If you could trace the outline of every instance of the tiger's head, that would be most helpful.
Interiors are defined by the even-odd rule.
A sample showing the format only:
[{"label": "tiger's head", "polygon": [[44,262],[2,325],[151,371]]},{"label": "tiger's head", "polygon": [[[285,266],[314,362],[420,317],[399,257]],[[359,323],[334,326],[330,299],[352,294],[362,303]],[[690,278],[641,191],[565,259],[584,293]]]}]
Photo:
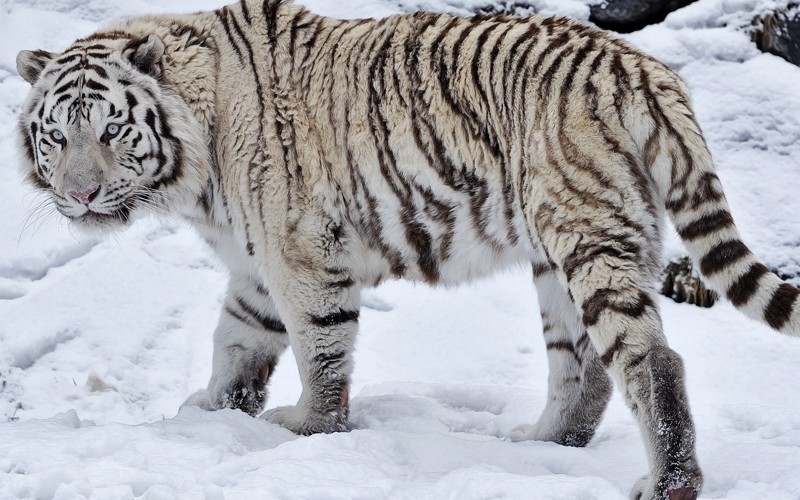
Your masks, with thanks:
[{"label": "tiger's head", "polygon": [[137,213],[149,210],[157,213],[180,212],[195,204],[208,180],[208,149],[203,129],[183,98],[164,81],[165,44],[156,34],[132,39],[116,32],[106,36],[96,36],[77,42],[61,54],[38,51],[21,51],[17,57],[17,72],[33,86],[19,120],[18,130],[23,172],[29,183],[51,196],[56,208],[78,228],[91,231],[106,231],[126,226]]}]

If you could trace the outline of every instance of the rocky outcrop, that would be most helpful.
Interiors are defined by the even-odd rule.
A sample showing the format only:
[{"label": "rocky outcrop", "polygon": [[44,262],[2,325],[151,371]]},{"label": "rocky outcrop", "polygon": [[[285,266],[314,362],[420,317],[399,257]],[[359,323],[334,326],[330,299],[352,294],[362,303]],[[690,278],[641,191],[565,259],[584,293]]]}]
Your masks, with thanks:
[{"label": "rocky outcrop", "polygon": [[601,3],[592,5],[590,9],[590,21],[602,28],[623,33],[636,31],[648,25],[658,23],[664,20],[669,13],[692,3],[697,0],[607,0]]},{"label": "rocky outcrop", "polygon": [[662,279],[662,286],[661,293],[679,303],[685,302],[702,307],[710,307],[716,302],[719,297],[715,291],[708,289],[703,281],[698,274],[693,268],[692,262],[688,256],[676,261],[670,262],[665,269]]},{"label": "rocky outcrop", "polygon": [[796,4],[789,4],[788,9],[781,11],[777,11],[762,17],[756,17],[753,22],[754,28],[751,33],[751,37],[760,50],[777,55],[791,63],[800,66],[800,6]]},{"label": "rocky outcrop", "polygon": [[493,15],[508,14],[523,16],[527,16],[536,13],[534,6],[526,2],[514,1],[498,1],[476,9],[474,13],[481,15],[485,15],[489,16]]}]

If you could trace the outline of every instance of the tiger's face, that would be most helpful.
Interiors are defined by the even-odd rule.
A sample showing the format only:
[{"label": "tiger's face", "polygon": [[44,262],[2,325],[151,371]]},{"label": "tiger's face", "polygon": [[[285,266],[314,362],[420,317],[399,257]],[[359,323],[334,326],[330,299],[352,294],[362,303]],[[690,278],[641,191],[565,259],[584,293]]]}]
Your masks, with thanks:
[{"label": "tiger's face", "polygon": [[193,141],[184,130],[191,115],[181,99],[171,94],[159,84],[165,47],[157,36],[152,35],[139,40],[110,40],[106,43],[91,41],[79,42],[62,54],[56,55],[41,51],[22,51],[17,58],[18,71],[33,87],[19,122],[18,132],[23,153],[23,170],[29,182],[50,195],[58,211],[80,229],[106,231],[127,225],[138,210],[145,208],[167,210],[174,197],[182,195],[174,189],[186,172],[186,149]]}]

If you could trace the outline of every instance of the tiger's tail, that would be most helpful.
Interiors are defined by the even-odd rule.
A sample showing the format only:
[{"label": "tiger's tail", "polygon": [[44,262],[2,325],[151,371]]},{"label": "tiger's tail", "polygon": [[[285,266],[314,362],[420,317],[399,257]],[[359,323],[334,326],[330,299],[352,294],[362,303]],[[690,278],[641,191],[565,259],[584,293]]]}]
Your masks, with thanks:
[{"label": "tiger's tail", "polygon": [[792,336],[800,336],[800,289],[783,281],[760,262],[742,240],[734,222],[719,179],[715,173],[710,153],[690,105],[687,91],[682,81],[673,75],[658,82],[650,81],[651,98],[649,102],[656,120],[653,132],[644,144],[645,158],[669,216],[700,271],[713,288],[725,295],[732,304],[751,318],[764,322],[779,332]]}]

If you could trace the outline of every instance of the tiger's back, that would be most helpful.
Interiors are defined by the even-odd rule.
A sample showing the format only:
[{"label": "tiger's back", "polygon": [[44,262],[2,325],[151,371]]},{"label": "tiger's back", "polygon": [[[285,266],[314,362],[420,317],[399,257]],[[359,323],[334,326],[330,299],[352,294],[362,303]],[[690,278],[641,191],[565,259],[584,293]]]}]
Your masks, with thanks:
[{"label": "tiger's back", "polygon": [[[644,64],[674,80],[672,72],[604,33],[565,19],[539,18],[468,19],[429,14],[347,22],[320,19],[297,8],[273,44],[284,48],[287,61],[263,59],[258,74],[272,75],[267,102],[275,103],[276,121],[290,124],[285,128],[264,122],[263,130],[274,129],[302,148],[275,149],[271,157],[299,163],[298,171],[286,174],[287,191],[307,191],[323,199],[336,192],[326,209],[363,244],[381,259],[370,275],[408,277],[434,283],[458,283],[514,262],[546,259],[537,242],[536,214],[565,200],[551,200],[549,193],[571,190],[576,199],[600,197],[601,208],[655,214],[653,186],[640,160],[623,168],[609,164],[606,170],[583,164],[576,151],[596,144],[565,144],[562,137],[615,137],[614,150],[599,140],[608,156],[621,155],[630,163],[642,147],[629,134],[620,112],[645,97],[632,93],[628,77]],[[657,241],[657,220],[640,221],[638,215],[633,218],[650,229],[646,237]],[[566,178],[552,169],[565,162],[578,172]],[[563,82],[586,78],[591,71],[595,76],[577,87]],[[605,122],[585,112],[599,107]],[[258,43],[240,53],[252,51],[258,61]],[[565,148],[576,160],[563,161]],[[657,262],[657,244],[649,260]],[[239,181],[248,197],[250,185]],[[236,29],[230,28],[230,39],[236,41]],[[278,210],[292,213],[289,204]]]}]

